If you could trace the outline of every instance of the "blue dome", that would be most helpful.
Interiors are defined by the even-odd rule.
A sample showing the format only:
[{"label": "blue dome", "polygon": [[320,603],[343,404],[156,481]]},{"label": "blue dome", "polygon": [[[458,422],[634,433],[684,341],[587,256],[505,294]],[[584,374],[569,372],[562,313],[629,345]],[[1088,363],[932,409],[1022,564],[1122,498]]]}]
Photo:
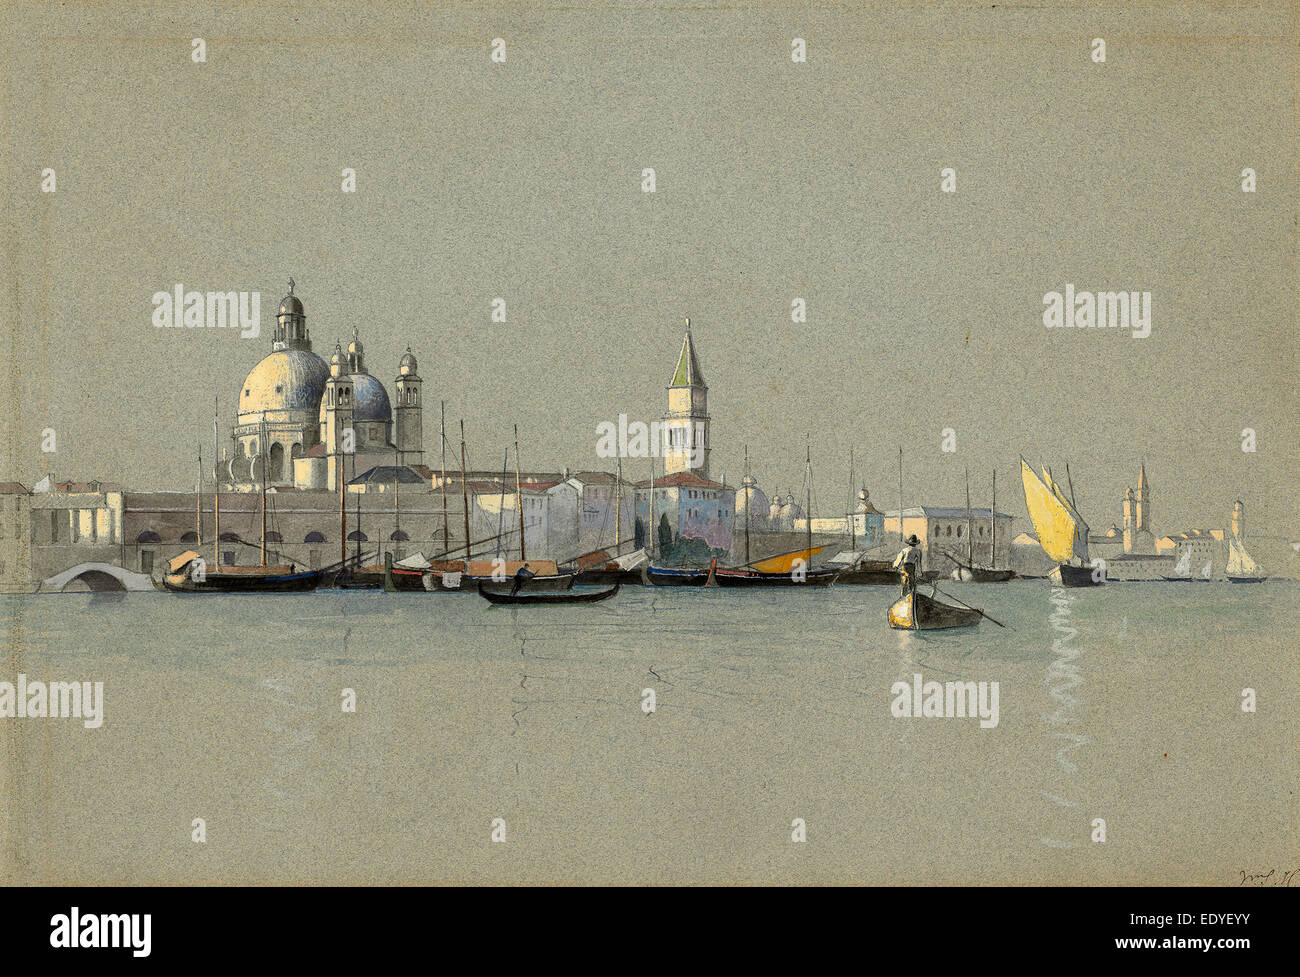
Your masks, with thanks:
[{"label": "blue dome", "polygon": [[320,402],[329,373],[329,366],[320,357],[309,351],[301,349],[286,349],[272,352],[260,361],[249,374],[239,394],[238,414],[300,409],[316,411]]},{"label": "blue dome", "polygon": [[390,401],[383,384],[373,376],[363,374],[352,377],[354,385],[354,419],[360,421],[389,421],[391,417]]}]

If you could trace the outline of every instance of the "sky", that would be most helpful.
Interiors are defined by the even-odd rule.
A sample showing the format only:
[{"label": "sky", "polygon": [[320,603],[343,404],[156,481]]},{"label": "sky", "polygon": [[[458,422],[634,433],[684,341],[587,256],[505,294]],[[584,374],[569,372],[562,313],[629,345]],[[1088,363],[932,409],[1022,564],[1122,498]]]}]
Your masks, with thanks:
[{"label": "sky", "polygon": [[[408,345],[424,377],[426,449],[436,458],[439,401],[453,424],[465,418],[472,467],[496,468],[518,423],[524,469],[610,468],[594,451],[601,421],[659,418],[688,316],[709,388],[713,475],[738,485],[745,450],[764,490],[801,492],[805,443],[811,444],[818,513],[845,509],[849,452],[879,509],[897,506],[900,445],[907,504],[962,505],[968,468],[977,504],[997,468],[1000,508],[1025,520],[1017,456],[1071,471],[1080,509],[1097,530],[1120,520],[1120,497],[1146,462],[1157,532],[1225,525],[1239,497],[1253,526],[1295,536],[1297,505],[1295,10],[1284,3],[1112,5],[778,4],[518,5],[83,5],[11,7],[1,28],[5,277],[0,309],[9,360],[0,430],[0,479],[99,478],[141,488],[192,487],[198,447],[209,457],[214,396],[226,431],[243,378],[269,350],[271,317],[292,276],[319,354],[359,330],[370,370],[390,385]],[[151,295],[176,287],[261,292],[262,334],[153,327]],[[1152,333],[1044,327],[1044,295],[1070,284],[1079,290],[1151,292]],[[192,62],[192,38],[205,38],[207,63]],[[806,40],[807,62],[791,61],[792,38]],[[356,170],[356,193],[341,193],[343,168]],[[792,299],[806,300],[807,322],[791,321]],[[56,192],[41,193],[43,168],[56,170]],[[956,193],[940,192],[945,167],[956,170]],[[631,460],[624,474],[647,478],[649,462]],[[506,299],[506,322],[490,321],[496,297]],[[1106,62],[1092,61],[1094,37],[1106,40]],[[1241,191],[1244,168],[1256,171],[1256,192]],[[642,192],[644,168],[655,169],[655,193]],[[507,60],[489,57],[498,36]]]}]

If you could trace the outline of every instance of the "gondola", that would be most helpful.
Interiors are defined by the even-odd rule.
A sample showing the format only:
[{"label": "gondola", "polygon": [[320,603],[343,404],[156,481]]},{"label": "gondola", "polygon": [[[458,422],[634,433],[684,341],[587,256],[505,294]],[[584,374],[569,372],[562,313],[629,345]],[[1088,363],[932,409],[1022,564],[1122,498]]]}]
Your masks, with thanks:
[{"label": "gondola", "polygon": [[952,573],[952,579],[963,582],[986,583],[993,583],[1006,582],[1017,577],[1016,571],[1006,568],[992,568],[975,565],[968,565],[955,560],[957,567]]},{"label": "gondola", "polygon": [[716,569],[715,574],[716,583],[722,587],[767,587],[828,586],[836,581],[841,571],[824,569],[803,571],[777,572],[769,572],[740,568]]},{"label": "gondola", "polygon": [[888,621],[891,628],[909,630],[934,630],[978,625],[984,616],[979,610],[945,604],[925,595],[913,592],[904,596],[889,607]]},{"label": "gondola", "polygon": [[516,593],[511,593],[513,583],[488,583],[480,582],[477,587],[479,594],[493,604],[508,605],[535,605],[589,603],[603,601],[617,594],[621,585],[617,584],[605,590],[576,590],[556,592],[552,591],[533,591],[522,589]]}]

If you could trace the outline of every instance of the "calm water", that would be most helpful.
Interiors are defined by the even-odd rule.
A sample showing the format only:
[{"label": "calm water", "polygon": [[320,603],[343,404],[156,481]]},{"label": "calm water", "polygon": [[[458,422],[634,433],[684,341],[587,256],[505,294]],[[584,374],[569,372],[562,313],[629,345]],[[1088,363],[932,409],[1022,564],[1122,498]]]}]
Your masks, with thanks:
[{"label": "calm water", "polygon": [[[892,587],[760,592],[628,588],[606,603],[564,608],[492,608],[476,596],[325,592],[300,596],[61,595],[0,598],[6,661],[0,680],[104,681],[105,723],[94,731],[71,719],[0,719],[2,877],[8,880],[100,882],[559,880],[611,881],[1170,882],[1238,883],[1241,873],[1297,868],[1296,735],[1300,584],[1114,584],[1098,590],[1060,591],[1039,580],[999,586],[943,585],[1009,625],[921,635],[891,631],[884,623]],[[919,672],[927,679],[999,682],[1000,725],[981,730],[977,720],[892,718],[890,686]],[[1258,713],[1242,713],[1242,688],[1257,690]],[[207,820],[206,844],[190,841],[194,817]],[[805,819],[807,843],[791,843],[792,819]],[[357,691],[357,713],[340,710],[342,689]],[[492,819],[505,819],[506,843],[491,843]],[[1105,818],[1107,841],[1091,842],[1093,818]],[[655,689],[657,711],[642,712],[642,689]]]}]

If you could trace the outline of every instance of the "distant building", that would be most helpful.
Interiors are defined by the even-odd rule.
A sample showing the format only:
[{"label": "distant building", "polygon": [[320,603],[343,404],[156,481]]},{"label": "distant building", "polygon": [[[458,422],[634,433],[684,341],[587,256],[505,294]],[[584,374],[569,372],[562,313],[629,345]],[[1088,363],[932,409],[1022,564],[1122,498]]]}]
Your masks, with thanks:
[{"label": "distant building", "polygon": [[397,406],[394,410],[385,386],[365,369],[364,350],[356,330],[346,352],[338,342],[329,364],[313,351],[303,305],[290,281],[288,294],[282,299],[272,334],[272,349],[249,373],[237,397],[236,421],[230,432],[230,449],[214,464],[217,481],[236,491],[253,491],[264,481],[271,487],[334,490],[352,474],[383,464],[423,463],[421,381],[410,349],[402,356],[394,386]]},{"label": "distant building", "polygon": [[[967,555],[967,510],[963,508],[914,506],[902,509],[902,537],[917,535],[927,560],[941,559],[945,550],[963,558]],[[1000,512],[995,517],[996,538],[990,526],[991,510],[972,508],[970,512],[970,527],[975,563],[986,563],[990,561],[995,538],[999,565],[1010,560],[1012,516]],[[899,541],[899,510],[890,510],[882,513],[882,529],[884,537],[891,545]],[[928,568],[937,569],[938,565],[931,562]]]},{"label": "distant building", "polygon": [[1122,536],[1124,554],[1152,555],[1156,552],[1154,535],[1150,529],[1151,503],[1151,495],[1143,464],[1140,469],[1136,494],[1131,487],[1126,489],[1122,506],[1123,520]]},{"label": "distant building", "polygon": [[665,518],[675,538],[696,538],[704,540],[710,547],[731,549],[735,513],[735,488],[702,477],[694,471],[685,471],[653,479],[653,526],[651,522],[651,479],[636,483],[635,507],[638,539],[650,540],[649,532],[657,533],[660,521]]}]

